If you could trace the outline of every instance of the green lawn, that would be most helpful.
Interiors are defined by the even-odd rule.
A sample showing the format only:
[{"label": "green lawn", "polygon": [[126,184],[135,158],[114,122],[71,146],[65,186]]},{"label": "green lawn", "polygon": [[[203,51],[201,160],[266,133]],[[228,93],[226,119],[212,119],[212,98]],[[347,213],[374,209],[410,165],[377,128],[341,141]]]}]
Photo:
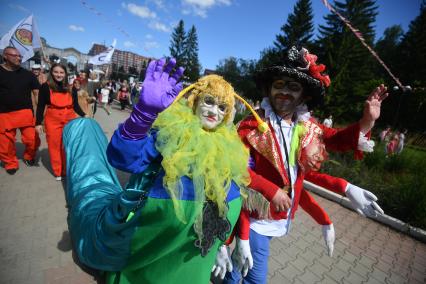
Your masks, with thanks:
[{"label": "green lawn", "polygon": [[372,192],[378,196],[380,206],[384,209],[386,214],[402,220],[414,226],[426,229],[426,152],[417,150],[410,148],[405,148],[401,155],[396,155],[389,157],[385,156],[383,144],[378,144],[375,148],[375,152],[370,154],[366,154],[362,161],[354,161],[350,154],[336,154],[330,153],[331,162],[326,162],[321,170],[332,175],[342,177],[346,179],[350,182],[366,189]]}]

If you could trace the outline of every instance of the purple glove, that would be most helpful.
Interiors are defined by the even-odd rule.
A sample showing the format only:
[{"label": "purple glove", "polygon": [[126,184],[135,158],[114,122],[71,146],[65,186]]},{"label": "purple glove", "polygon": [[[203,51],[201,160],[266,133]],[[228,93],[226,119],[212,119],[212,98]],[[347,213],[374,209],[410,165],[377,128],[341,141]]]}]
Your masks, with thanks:
[{"label": "purple glove", "polygon": [[158,114],[169,106],[182,89],[182,83],[177,81],[182,77],[184,71],[184,67],[178,67],[172,76],[170,73],[176,64],[176,60],[172,57],[166,65],[166,59],[163,58],[157,61],[151,61],[146,71],[146,75],[137,105],[134,108],[131,115],[125,122],[120,129],[120,134],[125,138],[135,140],[145,137],[152,124],[155,120]]}]

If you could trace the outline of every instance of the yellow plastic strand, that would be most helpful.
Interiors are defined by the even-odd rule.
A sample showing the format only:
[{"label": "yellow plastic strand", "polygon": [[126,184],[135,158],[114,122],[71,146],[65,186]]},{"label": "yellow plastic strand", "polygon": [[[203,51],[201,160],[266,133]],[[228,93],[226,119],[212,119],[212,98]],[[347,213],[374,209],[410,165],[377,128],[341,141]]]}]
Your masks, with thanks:
[{"label": "yellow plastic strand", "polygon": [[173,104],[180,100],[180,98],[181,98],[189,91],[195,87],[195,86],[196,85],[192,84],[190,85],[181,91],[176,97],[172,104]]},{"label": "yellow plastic strand", "polygon": [[257,113],[242,97],[237,94],[235,94],[235,97],[245,104],[243,105],[245,105],[251,112],[255,118],[258,123],[258,128],[262,133],[267,131],[269,128],[268,124],[261,119]]}]

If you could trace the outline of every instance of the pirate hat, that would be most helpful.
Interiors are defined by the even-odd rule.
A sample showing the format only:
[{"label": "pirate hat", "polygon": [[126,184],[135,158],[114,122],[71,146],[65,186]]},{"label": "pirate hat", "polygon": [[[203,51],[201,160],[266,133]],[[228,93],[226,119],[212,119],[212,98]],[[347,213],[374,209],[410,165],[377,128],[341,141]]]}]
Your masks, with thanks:
[{"label": "pirate hat", "polygon": [[280,77],[284,76],[289,77],[302,84],[304,88],[304,95],[309,98],[306,103],[311,108],[323,102],[325,91],[325,87],[329,85],[330,81],[328,75],[324,75],[320,72],[325,70],[325,66],[321,64],[316,64],[316,56],[309,53],[307,49],[303,48],[299,50],[294,46],[288,51],[286,58],[284,58],[283,63],[260,69],[255,74],[255,81],[257,86],[261,91],[263,96],[268,96],[272,82]]}]

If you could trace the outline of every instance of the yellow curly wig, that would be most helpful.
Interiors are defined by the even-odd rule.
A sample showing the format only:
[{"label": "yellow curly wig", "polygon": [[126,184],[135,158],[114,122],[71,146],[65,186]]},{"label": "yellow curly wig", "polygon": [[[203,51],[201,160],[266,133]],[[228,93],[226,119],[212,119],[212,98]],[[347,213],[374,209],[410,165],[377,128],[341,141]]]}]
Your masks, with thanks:
[{"label": "yellow curly wig", "polygon": [[[235,101],[233,88],[222,77],[215,75],[210,75],[202,78],[194,84],[190,94],[186,100],[177,98],[175,103],[159,114],[153,126],[158,129],[156,147],[163,157],[162,164],[165,174],[163,184],[172,199],[177,217],[185,223],[180,197],[182,191],[179,181],[182,176],[187,176],[193,180],[195,194],[195,201],[203,202],[210,200],[217,204],[220,216],[225,217],[227,212],[226,199],[232,180],[239,186],[246,186],[250,180],[247,168],[249,153],[241,141],[233,124],[227,124],[232,117],[232,110]],[[204,131],[200,119],[195,115],[194,110],[195,102],[205,94],[209,94],[218,98],[229,106],[223,122],[213,131]],[[199,236],[202,234],[201,229],[202,219],[201,214],[197,221],[196,231]]]},{"label": "yellow curly wig", "polygon": [[212,96],[218,98],[219,102],[224,103],[227,105],[226,115],[225,113],[224,120],[225,124],[229,123],[232,118],[232,111],[234,107],[236,94],[232,86],[225,80],[221,76],[217,75],[208,75],[201,78],[194,84],[192,89],[187,99],[188,106],[194,110],[197,104],[198,100],[202,99],[207,94]]}]

